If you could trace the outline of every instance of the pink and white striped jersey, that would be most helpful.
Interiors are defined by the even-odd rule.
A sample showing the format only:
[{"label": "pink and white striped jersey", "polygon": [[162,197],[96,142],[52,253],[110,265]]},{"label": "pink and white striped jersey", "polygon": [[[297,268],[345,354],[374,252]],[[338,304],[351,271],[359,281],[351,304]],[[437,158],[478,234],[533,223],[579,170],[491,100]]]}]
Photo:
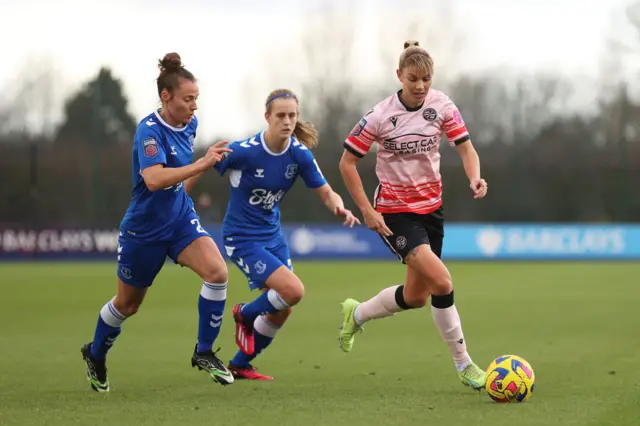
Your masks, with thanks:
[{"label": "pink and white striped jersey", "polygon": [[444,132],[452,146],[468,141],[470,137],[463,120],[458,109],[448,96],[438,90],[430,89],[422,107],[415,109],[409,108],[402,103],[399,97],[399,92],[381,101],[361,119],[345,141],[344,147],[357,157],[363,157],[370,149],[374,143],[378,143],[376,167],[376,173],[380,183],[375,192],[374,206],[379,213],[398,213],[407,212],[421,214],[428,214],[438,209],[442,203],[442,182],[440,172],[440,159],[439,146]]}]

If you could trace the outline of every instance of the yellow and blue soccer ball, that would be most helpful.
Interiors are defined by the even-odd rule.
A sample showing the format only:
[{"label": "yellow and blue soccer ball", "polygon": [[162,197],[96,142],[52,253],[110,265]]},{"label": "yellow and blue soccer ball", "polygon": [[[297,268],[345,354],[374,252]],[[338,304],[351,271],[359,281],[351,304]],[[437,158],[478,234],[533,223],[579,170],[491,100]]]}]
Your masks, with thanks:
[{"label": "yellow and blue soccer ball", "polygon": [[486,381],[485,388],[490,397],[497,402],[523,402],[532,396],[535,388],[535,374],[530,364],[524,359],[518,356],[512,355],[503,355],[494,360],[489,366],[486,371]]}]

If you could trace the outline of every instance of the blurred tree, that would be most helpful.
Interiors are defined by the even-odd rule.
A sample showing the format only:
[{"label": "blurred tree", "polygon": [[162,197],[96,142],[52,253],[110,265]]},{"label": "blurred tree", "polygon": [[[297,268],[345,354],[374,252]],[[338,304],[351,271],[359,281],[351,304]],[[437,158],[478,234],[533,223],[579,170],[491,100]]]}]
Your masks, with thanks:
[{"label": "blurred tree", "polygon": [[24,143],[24,139],[28,138],[33,143],[36,139],[42,142],[47,142],[52,137],[55,130],[54,122],[60,114],[56,107],[62,103],[64,86],[64,80],[56,65],[55,61],[51,56],[27,54],[15,73],[13,78],[9,78],[0,90],[4,94],[0,100],[0,135],[13,135],[18,143]]},{"label": "blurred tree", "polygon": [[84,142],[90,141],[94,144],[103,145],[120,142],[130,142],[137,123],[127,109],[128,101],[124,93],[122,82],[114,77],[110,69],[102,67],[96,77],[85,85],[65,103],[65,118],[58,131],[55,141],[57,143],[73,143],[80,140]]},{"label": "blurred tree", "polygon": [[460,109],[467,125],[475,136],[474,141],[478,144],[494,143],[498,140],[508,144],[519,144],[533,139],[543,127],[558,119],[559,114],[572,109],[566,104],[572,89],[570,82],[551,76],[509,76],[496,70],[482,76],[464,77],[451,85],[450,95]]},{"label": "blurred tree", "polygon": [[87,186],[86,209],[83,214],[94,222],[99,223],[106,218],[108,199],[107,195],[112,185],[107,183],[104,177],[108,174],[102,171],[101,161],[110,146],[120,143],[131,143],[131,139],[136,127],[136,122],[127,109],[128,102],[123,90],[122,82],[114,76],[109,68],[102,67],[95,78],[86,84],[65,103],[65,118],[57,133],[54,144],[71,146],[75,147],[66,163],[70,164],[80,159],[89,167],[87,174],[91,177],[84,182]]}]

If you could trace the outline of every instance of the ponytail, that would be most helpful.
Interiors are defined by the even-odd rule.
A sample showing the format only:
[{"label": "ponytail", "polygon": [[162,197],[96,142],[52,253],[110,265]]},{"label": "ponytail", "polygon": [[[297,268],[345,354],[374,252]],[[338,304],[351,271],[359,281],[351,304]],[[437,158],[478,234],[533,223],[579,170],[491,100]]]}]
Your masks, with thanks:
[{"label": "ponytail", "polygon": [[317,130],[311,122],[307,122],[297,121],[293,134],[303,145],[310,149],[317,147],[319,143]]}]

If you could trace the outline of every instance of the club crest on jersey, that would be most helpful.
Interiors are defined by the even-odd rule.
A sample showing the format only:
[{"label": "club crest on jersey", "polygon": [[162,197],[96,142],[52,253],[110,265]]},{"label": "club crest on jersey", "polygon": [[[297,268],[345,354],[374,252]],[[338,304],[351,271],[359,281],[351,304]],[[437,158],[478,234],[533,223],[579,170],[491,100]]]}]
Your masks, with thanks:
[{"label": "club crest on jersey", "polygon": [[142,143],[145,156],[151,158],[155,157],[158,153],[159,152],[156,140],[153,138],[147,138],[149,139],[145,139]]},{"label": "club crest on jersey", "polygon": [[360,136],[367,123],[367,120],[364,118],[362,118],[359,122],[354,128],[351,133],[352,136]]},{"label": "club crest on jersey", "polygon": [[433,108],[426,108],[423,112],[422,114],[423,118],[427,121],[434,121],[437,117],[437,113],[435,109]]},{"label": "club crest on jersey", "polygon": [[194,152],[194,143],[195,135],[190,135],[188,139],[190,146],[191,153],[192,152]]},{"label": "club crest on jersey", "polygon": [[296,164],[289,164],[287,167],[285,174],[285,177],[288,179],[292,179],[296,176],[298,168],[298,165]]}]

